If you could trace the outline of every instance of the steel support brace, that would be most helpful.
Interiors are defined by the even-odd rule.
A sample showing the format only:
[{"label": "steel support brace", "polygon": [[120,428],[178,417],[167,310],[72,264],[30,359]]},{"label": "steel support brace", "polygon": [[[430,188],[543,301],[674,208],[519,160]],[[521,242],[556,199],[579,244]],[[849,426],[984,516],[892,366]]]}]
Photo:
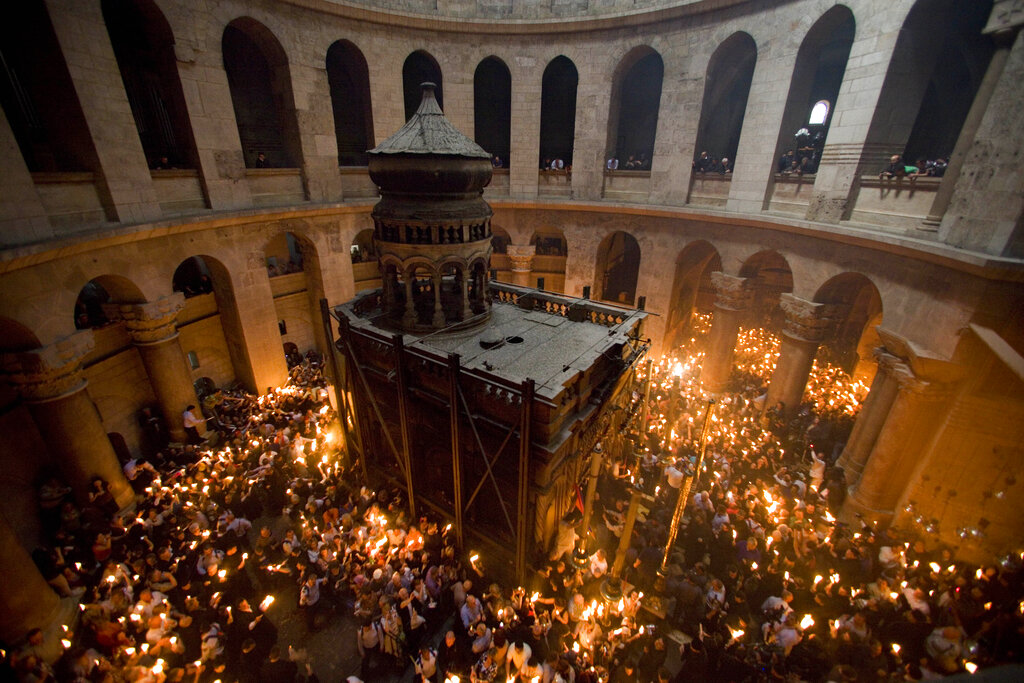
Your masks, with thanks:
[{"label": "steel support brace", "polygon": [[458,354],[453,353],[448,356],[449,378],[449,394],[453,484],[454,510],[454,522],[456,541],[456,546],[460,549],[464,547],[462,485],[461,454],[459,409],[459,386],[460,358]]},{"label": "steel support brace", "polygon": [[392,339],[394,345],[396,368],[400,429],[402,441],[402,454],[410,515],[414,524],[416,519],[416,510],[411,465],[411,457],[409,431],[409,421],[407,401],[408,387],[408,379],[406,373],[404,360],[405,356],[404,342],[402,334],[395,334]]},{"label": "steel support brace", "polygon": [[534,396],[535,385],[533,379],[527,379],[522,383],[521,398],[521,422],[519,432],[520,445],[519,462],[518,500],[516,542],[516,565],[515,570],[517,579],[520,585],[526,585],[526,575],[529,522],[528,516],[529,508],[531,429],[531,408]]}]

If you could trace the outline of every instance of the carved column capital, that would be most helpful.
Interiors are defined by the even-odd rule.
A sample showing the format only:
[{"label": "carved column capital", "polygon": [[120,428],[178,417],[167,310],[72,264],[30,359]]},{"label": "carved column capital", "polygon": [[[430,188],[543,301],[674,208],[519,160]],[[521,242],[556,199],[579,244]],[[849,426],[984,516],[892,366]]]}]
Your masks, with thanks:
[{"label": "carved column capital", "polygon": [[876,349],[875,354],[878,361],[879,370],[891,377],[897,382],[899,394],[913,400],[931,402],[944,402],[949,400],[956,387],[952,383],[931,381],[920,378],[914,371],[909,362],[890,353],[883,349]]},{"label": "carved column capital", "polygon": [[796,340],[816,343],[820,343],[824,337],[830,321],[826,316],[827,309],[824,304],[807,301],[799,298],[789,293],[781,293],[780,298],[780,307],[785,315],[783,330],[784,334]]},{"label": "carved column capital", "polygon": [[84,388],[86,381],[81,371],[82,360],[94,349],[95,341],[91,330],[83,330],[47,346],[30,351],[6,354],[2,358],[2,372],[17,388],[25,400],[32,402],[43,402],[62,397]]},{"label": "carved column capital", "polygon": [[721,308],[731,310],[744,310],[749,307],[752,297],[752,288],[750,279],[728,275],[719,271],[711,272],[711,281],[716,293],[715,305]]},{"label": "carved column capital", "polygon": [[532,245],[521,245],[509,244],[507,250],[507,255],[509,259],[512,271],[523,272],[528,272],[532,270],[532,264],[535,253],[536,247]]},{"label": "carved column capital", "polygon": [[132,340],[136,344],[149,344],[162,342],[172,338],[177,334],[176,325],[177,316],[184,306],[184,297],[180,292],[155,301],[135,304],[120,304],[119,313]]}]

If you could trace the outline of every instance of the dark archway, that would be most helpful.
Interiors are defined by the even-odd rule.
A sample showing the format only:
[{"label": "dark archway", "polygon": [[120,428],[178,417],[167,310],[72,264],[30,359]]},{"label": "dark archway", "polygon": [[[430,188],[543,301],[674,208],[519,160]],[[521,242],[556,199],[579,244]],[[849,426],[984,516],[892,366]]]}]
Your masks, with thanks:
[{"label": "dark archway", "polygon": [[620,304],[633,306],[636,296],[636,289],[638,281],[641,252],[638,242],[632,235],[622,231],[616,231],[604,238],[598,250],[597,265],[596,298]]},{"label": "dark archway", "polygon": [[667,315],[665,332],[666,348],[674,348],[682,344],[688,329],[694,311],[704,308],[710,310],[714,300],[714,291],[710,277],[711,273],[722,270],[722,260],[714,246],[703,240],[689,244],[681,250],[677,257],[669,310]]},{"label": "dark archway", "polygon": [[103,327],[118,320],[119,316],[116,310],[110,311],[109,306],[124,303],[142,303],[146,300],[140,289],[128,279],[117,275],[104,275],[92,279],[82,287],[76,300],[74,314],[76,329],[93,329]]},{"label": "dark archway", "polygon": [[879,291],[872,281],[860,273],[846,272],[831,278],[819,288],[813,298],[813,302],[828,304],[832,321],[828,337],[823,342],[829,347],[831,360],[852,375],[858,367],[872,363],[872,351],[882,344],[875,327],[882,323],[883,305]]},{"label": "dark archway", "polygon": [[776,147],[777,171],[785,171],[781,158],[786,155],[785,166],[792,167],[788,152],[804,172],[816,172],[832,119],[855,34],[856,26],[852,12],[844,5],[837,5],[820,17],[807,33],[798,52]]},{"label": "dark archway", "polygon": [[103,0],[101,5],[104,18],[145,155],[151,167],[195,168],[197,164],[194,142],[177,68],[172,29],[153,0]]},{"label": "dark archway", "polygon": [[712,160],[720,160],[726,157],[734,162],[742,129],[749,92],[757,57],[757,47],[752,37],[744,32],[737,32],[728,37],[715,51],[711,57],[707,69],[694,159],[700,162],[701,154],[706,151]]},{"label": "dark archway", "polygon": [[331,97],[338,151],[338,166],[365,166],[367,162],[366,152],[373,144],[374,138],[368,67],[362,52],[350,41],[340,40],[332,44],[327,53],[326,64]]},{"label": "dark archway", "polygon": [[902,26],[867,136],[867,147],[879,150],[877,157],[865,157],[861,173],[877,173],[888,155],[902,152],[907,164],[919,159],[949,158],[993,52],[992,36],[980,34],[992,9],[992,0],[965,2],[953,0],[917,0]]},{"label": "dark archway", "polygon": [[442,73],[439,65],[435,58],[424,50],[419,50],[410,54],[405,60],[402,71],[405,112],[405,119],[408,120],[417,110],[422,100],[423,94],[421,84],[425,82],[433,82],[436,87],[434,93],[439,107],[443,110],[443,92]]},{"label": "dark archway", "polygon": [[573,157],[575,129],[578,73],[574,63],[565,56],[558,56],[548,64],[543,74],[542,89],[539,161],[543,168],[545,159],[561,158],[566,166],[571,166]]},{"label": "dark archway", "polygon": [[740,277],[751,279],[751,289],[753,293],[751,309],[751,323],[755,326],[761,326],[773,332],[779,332],[782,328],[784,316],[780,306],[780,294],[793,291],[793,276],[791,268],[785,258],[775,250],[763,250],[747,258],[740,270]]},{"label": "dark archway", "polygon": [[663,60],[659,54],[648,47],[634,49],[622,60],[614,76],[609,124],[609,155],[620,159],[619,169],[640,170],[650,170],[653,158],[664,70]]},{"label": "dark archway", "polygon": [[[287,58],[281,45],[272,32],[254,19],[244,17],[232,21],[224,30],[222,41],[223,58],[243,152],[247,168],[271,167],[294,168],[301,165],[301,155],[291,82]],[[260,162],[258,155],[265,154],[265,160]]]},{"label": "dark archway", "polygon": [[0,16],[0,50],[4,68],[0,80],[0,100],[29,172],[95,171],[99,166],[90,134],[45,5],[42,0],[25,0],[5,3]]},{"label": "dark archway", "polygon": [[474,72],[474,136],[477,143],[492,155],[497,155],[508,166],[510,150],[511,120],[511,74],[506,64],[496,57],[491,56],[481,61]]}]

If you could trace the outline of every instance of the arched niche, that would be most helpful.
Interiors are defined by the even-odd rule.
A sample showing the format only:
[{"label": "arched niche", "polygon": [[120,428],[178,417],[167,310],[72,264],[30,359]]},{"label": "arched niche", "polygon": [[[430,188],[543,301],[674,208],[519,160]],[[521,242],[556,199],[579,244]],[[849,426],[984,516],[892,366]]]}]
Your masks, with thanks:
[{"label": "arched niche", "polygon": [[368,67],[364,55],[354,44],[346,40],[338,40],[331,45],[326,55],[326,64],[338,151],[338,166],[367,166],[366,151],[373,146],[374,136]]},{"label": "arched niche", "polygon": [[546,67],[542,79],[540,140],[539,159],[541,167],[545,167],[545,160],[562,159],[566,167],[572,165],[574,145],[578,72],[573,62],[567,57],[560,55],[552,60]]},{"label": "arched niche", "polygon": [[686,245],[677,256],[669,308],[666,320],[665,347],[670,349],[679,346],[687,337],[693,313],[699,310],[711,310],[715,296],[710,276],[712,272],[721,271],[722,267],[721,255],[708,241],[700,240]]},{"label": "arched niche", "polygon": [[621,61],[613,77],[612,93],[608,126],[608,155],[619,159],[619,169],[630,170],[650,170],[653,158],[664,71],[664,64],[661,55],[648,46],[634,48]]},{"label": "arched niche", "polygon": [[87,282],[80,290],[74,307],[74,320],[76,329],[94,329],[103,327],[119,319],[119,313],[109,307],[119,304],[141,303],[146,301],[145,297],[138,286],[125,277],[117,275],[102,275]]},{"label": "arched niche", "polygon": [[378,261],[379,255],[374,242],[374,232],[372,228],[368,228],[357,233],[353,240],[350,249],[355,285],[355,292],[381,287],[382,281],[380,266]]},{"label": "arched niche", "polygon": [[530,239],[530,243],[535,249],[532,267],[533,285],[539,285],[542,277],[545,290],[564,292],[566,267],[568,252],[568,244],[564,234],[559,228],[545,226],[534,232]]},{"label": "arched niche", "polygon": [[623,231],[615,231],[603,239],[598,250],[594,298],[629,306],[634,305],[641,258],[641,252],[639,244],[633,236]]},{"label": "arched niche", "polygon": [[[234,20],[225,28],[222,39],[222,53],[243,153],[247,168],[273,167],[295,168],[300,166],[302,158],[290,75],[287,57],[281,44],[268,28],[253,18],[243,17]],[[259,154],[264,154],[264,160],[260,161]]]},{"label": "arched niche", "polygon": [[740,269],[740,277],[751,279],[752,298],[751,307],[751,324],[764,327],[774,332],[780,332],[784,317],[779,304],[781,293],[793,291],[793,273],[786,259],[775,250],[762,250],[752,255],[745,260]]},{"label": "arched niche", "polygon": [[405,113],[405,120],[409,119],[417,110],[422,100],[423,93],[420,85],[425,82],[433,82],[436,87],[434,93],[439,107],[443,110],[443,93],[442,72],[436,59],[428,52],[424,50],[417,50],[410,54],[404,62],[402,72]]},{"label": "arched niche", "polygon": [[695,161],[700,171],[704,152],[711,161],[720,162],[724,157],[734,162],[740,138],[751,83],[757,58],[757,48],[752,36],[742,31],[733,34],[724,40],[711,56],[707,69],[695,150]]},{"label": "arched niche", "polygon": [[816,172],[831,123],[856,30],[856,23],[852,12],[845,5],[836,5],[824,13],[812,26],[801,43],[792,75],[776,149],[777,172],[793,170],[793,161],[803,174]]},{"label": "arched niche", "polygon": [[878,289],[870,279],[861,273],[847,272],[832,277],[819,287],[813,298],[814,302],[828,304],[827,316],[831,319],[830,332],[825,342],[829,349],[832,362],[869,384],[875,368],[872,352],[882,344],[876,328],[883,321],[883,303]]},{"label": "arched niche", "polygon": [[153,0],[101,0],[102,12],[143,149],[150,166],[156,168],[195,168],[197,164],[196,151],[178,72],[174,48],[174,38],[170,25]]},{"label": "arched niche", "polygon": [[498,156],[507,168],[509,162],[511,127],[511,75],[507,65],[497,57],[491,56],[481,61],[474,72],[474,138],[477,143],[493,156]]}]

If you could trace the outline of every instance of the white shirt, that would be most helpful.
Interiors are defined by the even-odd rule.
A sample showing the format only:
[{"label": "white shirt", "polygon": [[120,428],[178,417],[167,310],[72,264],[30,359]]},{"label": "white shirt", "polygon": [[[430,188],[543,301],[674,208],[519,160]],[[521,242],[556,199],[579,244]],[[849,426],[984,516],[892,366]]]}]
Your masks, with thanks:
[{"label": "white shirt", "polygon": [[195,416],[191,411],[187,410],[183,414],[183,424],[185,428],[196,427],[206,421],[196,418]]}]

